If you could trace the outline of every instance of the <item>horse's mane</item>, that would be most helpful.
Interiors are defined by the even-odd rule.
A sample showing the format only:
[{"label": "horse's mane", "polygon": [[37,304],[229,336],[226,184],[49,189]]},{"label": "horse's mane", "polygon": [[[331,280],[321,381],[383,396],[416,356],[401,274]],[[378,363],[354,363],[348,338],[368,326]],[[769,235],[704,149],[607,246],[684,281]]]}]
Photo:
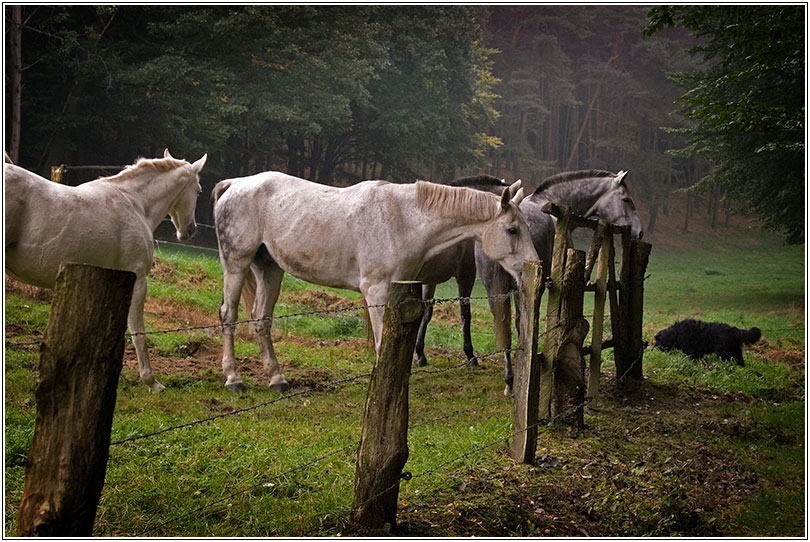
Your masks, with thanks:
[{"label": "horse's mane", "polygon": [[585,170],[571,171],[559,173],[549,177],[543,180],[536,189],[533,194],[538,194],[552,187],[562,183],[576,181],[591,178],[613,177],[617,174],[608,171],[592,169],[590,170]]},{"label": "horse's mane", "polygon": [[493,195],[489,193],[461,187],[453,187],[422,181],[416,182],[418,204],[421,208],[434,209],[438,210],[441,215],[446,216],[461,214],[477,220],[489,220],[493,215],[496,209],[493,199]]},{"label": "horse's mane", "polygon": [[447,186],[458,187],[491,186],[503,187],[508,186],[500,179],[491,175],[484,174],[484,175],[467,176],[456,179],[446,184]]},{"label": "horse's mane", "polygon": [[127,166],[120,172],[114,175],[103,178],[109,181],[120,181],[129,179],[140,173],[147,168],[152,168],[159,172],[166,172],[188,164],[187,160],[177,159],[170,156],[165,158],[156,158],[152,159],[144,158],[139,158],[134,164]]}]

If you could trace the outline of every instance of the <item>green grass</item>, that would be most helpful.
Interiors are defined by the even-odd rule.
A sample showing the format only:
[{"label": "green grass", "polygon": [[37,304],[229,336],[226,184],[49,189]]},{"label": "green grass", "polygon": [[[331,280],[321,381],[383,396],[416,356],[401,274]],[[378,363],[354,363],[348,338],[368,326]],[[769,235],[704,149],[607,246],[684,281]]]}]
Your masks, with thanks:
[{"label": "green grass", "polygon": [[[414,369],[410,385],[409,471],[414,478],[401,486],[399,522],[403,533],[416,536],[583,536],[581,531],[600,536],[801,536],[805,530],[804,269],[803,249],[762,242],[686,252],[653,246],[645,289],[644,339],[680,318],[693,317],[761,328],[767,344],[746,351],[744,369],[710,357],[698,363],[679,355],[650,350],[644,356],[645,384],[627,394],[615,389],[611,352],[605,354],[602,395],[585,409],[588,429],[579,433],[556,427],[541,427],[538,453],[560,458],[558,467],[513,465],[504,439],[512,433],[511,400],[503,396],[501,355],[486,359],[476,368],[462,367],[435,374]],[[347,523],[353,493],[355,444],[359,440],[367,378],[283,400],[262,385],[258,348],[249,329],[237,340],[237,355],[248,389],[242,396],[225,391],[220,367],[218,330],[148,335],[152,357],[183,365],[157,374],[167,390],[149,395],[132,368],[123,369],[111,438],[118,441],[263,403],[255,410],[112,446],[94,534],[101,536],[329,536],[353,534]],[[6,295],[5,408],[6,536],[16,535],[16,514],[23,488],[25,457],[33,433],[38,347],[14,344],[38,339],[46,326],[50,304],[13,292]],[[294,391],[370,372],[375,357],[366,342],[361,312],[325,316],[309,315],[278,319],[274,328],[278,356]],[[211,251],[203,254],[163,245],[148,289],[152,299],[216,321],[221,295],[221,270]],[[438,305],[426,338],[431,369],[450,368],[463,360],[457,302]],[[277,314],[311,312],[318,302],[357,301],[360,294],[325,288],[313,297],[311,284],[286,276]],[[487,301],[475,298],[472,304],[473,343],[479,355],[496,350]],[[155,314],[147,314],[147,330],[174,327]],[[457,297],[454,282],[439,286],[437,298]],[[477,283],[472,296],[485,297],[484,287]],[[586,298],[586,315],[593,304]]]}]

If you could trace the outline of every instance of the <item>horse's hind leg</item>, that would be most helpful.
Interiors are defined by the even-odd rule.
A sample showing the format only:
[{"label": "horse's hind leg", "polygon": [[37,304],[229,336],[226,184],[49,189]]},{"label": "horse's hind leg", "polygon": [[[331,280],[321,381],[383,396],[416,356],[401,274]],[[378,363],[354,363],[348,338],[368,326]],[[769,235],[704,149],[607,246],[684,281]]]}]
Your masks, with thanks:
[{"label": "horse's hind leg", "polygon": [[460,318],[462,326],[463,338],[463,347],[467,360],[467,365],[478,365],[474,352],[471,336],[471,303],[469,299],[473,290],[475,279],[475,269],[473,266],[471,276],[457,276],[460,311]]},{"label": "horse's hind leg", "polygon": [[222,367],[226,380],[225,387],[234,392],[242,392],[246,387],[236,370],[234,346],[235,323],[238,317],[238,305],[243,284],[250,267],[247,264],[243,267],[229,265],[223,260],[222,265],[224,274],[223,279],[223,302],[220,309],[220,318],[222,326],[222,340],[223,344]]},{"label": "horse's hind leg", "polygon": [[270,377],[270,387],[280,393],[287,392],[289,385],[279,367],[271,336],[272,318],[274,306],[278,298],[284,271],[265,253],[263,257],[260,252],[256,259],[252,268],[257,281],[256,296],[253,308],[253,317],[257,319],[255,326],[258,336],[262,354],[263,367]]},{"label": "horse's hind leg", "polygon": [[425,304],[426,308],[421,321],[417,337],[415,349],[416,355],[415,365],[419,366],[427,366],[427,360],[424,351],[426,329],[432,317],[433,309],[433,303],[431,303],[435,293],[436,285],[423,284],[422,289],[422,299]]},{"label": "horse's hind leg", "polygon": [[135,283],[128,314],[128,325],[136,352],[139,366],[139,373],[141,382],[148,387],[151,392],[158,392],[166,388],[156,380],[149,361],[146,337],[144,333],[145,329],[144,316],[143,312],[147,286],[145,277],[141,277]]}]

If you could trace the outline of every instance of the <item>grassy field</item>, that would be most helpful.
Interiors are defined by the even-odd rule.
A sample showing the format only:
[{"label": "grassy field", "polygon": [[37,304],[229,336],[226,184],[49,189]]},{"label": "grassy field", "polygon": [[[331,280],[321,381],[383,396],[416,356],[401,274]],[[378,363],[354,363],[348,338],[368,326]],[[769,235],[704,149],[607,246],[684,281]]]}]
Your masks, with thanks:
[{"label": "grassy field", "polygon": [[[805,536],[805,336],[804,247],[784,247],[773,239],[739,235],[721,247],[707,241],[700,250],[654,244],[646,284],[644,336],[647,340],[677,319],[691,317],[762,329],[764,340],[745,351],[745,368],[708,358],[700,362],[651,350],[643,357],[646,380],[628,391],[617,391],[611,353],[606,351],[600,396],[586,407],[587,430],[577,432],[565,427],[541,427],[536,466],[515,465],[509,458],[505,439],[511,434],[511,401],[503,396],[501,357],[485,357],[478,368],[461,367],[461,336],[456,303],[439,303],[427,338],[430,367],[413,370],[410,395],[409,461],[405,468],[414,477],[401,485],[398,535],[410,536]],[[346,521],[353,498],[354,458],[373,353],[365,337],[361,311],[345,311],[328,315],[281,318],[275,322],[276,350],[293,392],[283,397],[267,389],[251,327],[238,329],[237,357],[249,391],[239,396],[226,391],[219,364],[221,343],[216,328],[148,335],[153,366],[166,391],[152,395],[138,382],[134,352],[128,345],[118,394],[107,474],[94,532],[100,536],[331,536],[352,534]],[[38,348],[49,310],[48,295],[7,283],[5,306],[5,535],[16,535],[16,515],[22,493],[26,456],[34,427]],[[147,323],[148,331],[216,325],[221,292],[221,270],[215,257],[162,246],[150,278]],[[276,314],[345,309],[358,305],[359,294],[316,287],[287,276]],[[495,351],[486,299],[473,300],[473,339],[477,354]],[[437,297],[456,297],[454,282],[440,286]],[[211,420],[151,436],[146,435],[207,418]],[[486,295],[480,283],[472,295]]]}]

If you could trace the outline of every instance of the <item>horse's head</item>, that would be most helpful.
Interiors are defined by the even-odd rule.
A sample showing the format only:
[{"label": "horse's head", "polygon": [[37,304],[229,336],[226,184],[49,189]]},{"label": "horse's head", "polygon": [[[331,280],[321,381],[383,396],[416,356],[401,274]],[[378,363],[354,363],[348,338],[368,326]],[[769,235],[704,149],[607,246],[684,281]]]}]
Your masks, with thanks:
[{"label": "horse's head", "polygon": [[[197,199],[202,190],[199,180],[199,174],[208,158],[206,154],[194,163],[177,169],[183,177],[182,188],[173,202],[168,213],[177,231],[177,240],[186,241],[196,233],[196,227],[195,212]],[[167,148],[164,153],[164,158],[172,158]]]},{"label": "horse's head", "polygon": [[640,217],[636,208],[629,188],[625,182],[627,171],[620,171],[611,182],[610,186],[592,206],[585,215],[586,218],[597,218],[620,226],[629,225],[631,230],[631,237],[641,239],[643,235]]},{"label": "horse's head", "polygon": [[523,190],[520,186],[521,181],[517,181],[502,193],[497,212],[490,221],[481,237],[481,242],[484,252],[493,260],[497,262],[520,284],[520,277],[524,260],[537,260],[538,256],[532,242],[530,233],[526,222],[519,208],[520,203],[524,198]]}]

